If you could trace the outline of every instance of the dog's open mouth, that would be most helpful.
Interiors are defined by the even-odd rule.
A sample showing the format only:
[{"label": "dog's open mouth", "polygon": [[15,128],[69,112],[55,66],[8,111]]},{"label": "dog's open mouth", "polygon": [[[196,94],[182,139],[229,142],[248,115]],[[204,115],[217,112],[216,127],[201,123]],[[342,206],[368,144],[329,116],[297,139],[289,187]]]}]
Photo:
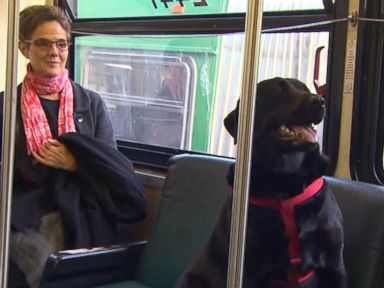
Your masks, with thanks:
[{"label": "dog's open mouth", "polygon": [[316,143],[317,141],[317,133],[315,125],[311,124],[307,125],[282,125],[277,128],[273,130],[273,134],[278,138],[282,140],[295,142],[298,143]]}]

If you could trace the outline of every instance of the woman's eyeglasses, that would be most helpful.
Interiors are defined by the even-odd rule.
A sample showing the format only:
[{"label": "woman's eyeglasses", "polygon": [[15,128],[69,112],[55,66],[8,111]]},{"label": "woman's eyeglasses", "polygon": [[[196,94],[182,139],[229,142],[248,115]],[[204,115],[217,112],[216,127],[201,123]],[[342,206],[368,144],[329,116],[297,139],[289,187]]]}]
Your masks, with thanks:
[{"label": "woman's eyeglasses", "polygon": [[69,49],[69,47],[71,44],[72,43],[68,41],[63,39],[60,39],[56,41],[52,41],[44,38],[39,38],[41,39],[33,40],[23,40],[23,42],[34,45],[35,46],[43,50],[49,50],[52,44],[55,44],[57,49],[61,52],[63,52]]}]

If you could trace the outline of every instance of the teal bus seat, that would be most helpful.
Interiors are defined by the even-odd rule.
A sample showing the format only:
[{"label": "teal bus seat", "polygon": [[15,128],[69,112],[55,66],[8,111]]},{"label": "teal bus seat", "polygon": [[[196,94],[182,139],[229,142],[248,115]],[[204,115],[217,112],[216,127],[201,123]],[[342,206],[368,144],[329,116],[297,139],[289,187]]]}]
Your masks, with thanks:
[{"label": "teal bus seat", "polygon": [[344,223],[344,258],[348,276],[348,288],[384,288],[384,187],[366,183],[348,180],[343,180],[331,177],[324,178],[329,184],[342,211]]},{"label": "teal bus seat", "polygon": [[228,188],[226,177],[229,167],[233,160],[211,156],[207,156],[183,154],[172,157],[169,161],[169,167],[166,180],[164,185],[155,225],[149,240],[140,258],[134,281],[129,281],[101,286],[111,288],[170,288],[193,259],[208,240],[218,217],[222,206],[228,194]]}]

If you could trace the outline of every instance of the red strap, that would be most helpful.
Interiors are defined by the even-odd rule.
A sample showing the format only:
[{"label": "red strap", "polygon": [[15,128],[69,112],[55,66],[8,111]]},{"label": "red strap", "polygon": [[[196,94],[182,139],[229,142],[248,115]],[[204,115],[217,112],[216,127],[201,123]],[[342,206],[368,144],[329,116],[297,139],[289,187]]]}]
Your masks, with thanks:
[{"label": "red strap", "polygon": [[292,201],[295,205],[303,202],[311,197],[320,191],[320,190],[323,185],[323,178],[321,177],[315,180],[308,186],[305,189],[302,193],[290,199],[284,201],[284,202],[288,201]]},{"label": "red strap", "polygon": [[253,196],[249,196],[249,202],[254,205],[268,207],[276,209],[281,209],[281,207],[288,205],[293,205],[293,206],[303,202],[319,192],[323,184],[323,179],[324,178],[320,177],[315,180],[308,186],[306,187],[302,193],[295,196],[286,200],[280,201],[275,199],[261,198],[257,198]]},{"label": "red strap", "polygon": [[279,210],[282,218],[289,241],[288,245],[288,249],[291,265],[289,278],[289,283],[299,283],[304,281],[311,277],[315,272],[311,271],[305,275],[301,275],[300,272],[301,261],[299,249],[299,244],[298,233],[296,223],[294,216],[294,211],[295,205],[303,202],[319,192],[323,184],[323,178],[320,177],[306,187],[302,193],[284,201],[280,201],[275,199],[261,199],[250,196],[249,201],[252,205],[262,206]]}]

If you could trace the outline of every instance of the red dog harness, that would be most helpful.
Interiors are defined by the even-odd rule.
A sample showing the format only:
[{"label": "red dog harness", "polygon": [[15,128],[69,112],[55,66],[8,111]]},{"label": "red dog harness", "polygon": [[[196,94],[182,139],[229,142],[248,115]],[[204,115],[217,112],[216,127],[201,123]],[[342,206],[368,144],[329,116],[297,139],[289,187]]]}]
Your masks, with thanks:
[{"label": "red dog harness", "polygon": [[273,282],[283,285],[288,284],[297,284],[305,281],[314,275],[314,269],[303,275],[300,274],[300,268],[302,260],[300,256],[298,233],[296,223],[294,216],[294,211],[295,205],[302,203],[320,191],[323,184],[323,178],[321,177],[312,182],[309,186],[308,185],[302,193],[292,198],[282,201],[274,199],[261,199],[251,196],[250,195],[249,201],[252,205],[268,207],[279,210],[285,227],[285,230],[289,240],[288,247],[288,251],[291,265],[290,268],[288,281],[274,280]]}]

